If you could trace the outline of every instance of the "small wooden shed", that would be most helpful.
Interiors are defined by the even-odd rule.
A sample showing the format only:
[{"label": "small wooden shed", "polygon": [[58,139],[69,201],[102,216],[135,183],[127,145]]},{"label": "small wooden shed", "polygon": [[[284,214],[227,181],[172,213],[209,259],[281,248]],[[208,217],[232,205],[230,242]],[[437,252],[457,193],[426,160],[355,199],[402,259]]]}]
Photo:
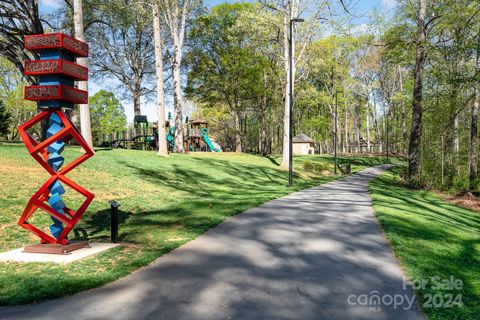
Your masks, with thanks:
[{"label": "small wooden shed", "polygon": [[303,155],[314,154],[315,152],[315,147],[316,141],[315,141],[306,135],[304,134],[300,134],[296,136],[295,136],[292,141],[293,149],[293,154],[296,155]]}]

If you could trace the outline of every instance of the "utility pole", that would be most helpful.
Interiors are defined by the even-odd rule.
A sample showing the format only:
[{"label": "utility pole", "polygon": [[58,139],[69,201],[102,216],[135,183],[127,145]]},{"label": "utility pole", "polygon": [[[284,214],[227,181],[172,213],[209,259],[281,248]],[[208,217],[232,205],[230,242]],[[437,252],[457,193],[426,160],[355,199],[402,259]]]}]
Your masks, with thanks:
[{"label": "utility pole", "polygon": [[293,139],[292,131],[293,123],[293,111],[294,89],[294,73],[293,75],[294,69],[294,23],[300,23],[304,21],[304,19],[297,18],[290,20],[289,58],[289,67],[290,65],[289,72],[289,78],[290,82],[289,93],[290,97],[289,112],[289,183],[289,187],[292,187],[293,183],[293,149],[292,151],[293,145],[292,141]]}]

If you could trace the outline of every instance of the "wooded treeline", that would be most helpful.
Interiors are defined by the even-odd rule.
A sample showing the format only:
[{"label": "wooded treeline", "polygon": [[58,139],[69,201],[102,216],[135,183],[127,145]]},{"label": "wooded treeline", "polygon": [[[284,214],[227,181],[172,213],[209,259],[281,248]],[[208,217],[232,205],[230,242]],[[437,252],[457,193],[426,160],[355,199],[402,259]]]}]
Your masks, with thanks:
[{"label": "wooded treeline", "polygon": [[[368,24],[348,27],[337,17],[322,11],[315,17],[309,16],[305,25],[299,26],[297,48],[305,46],[305,51],[297,50],[294,132],[307,134],[319,142],[319,152],[333,152],[333,133],[337,131],[340,152],[378,152],[405,155],[409,160],[408,179],[414,184],[437,188],[478,189],[478,110],[480,103],[479,71],[480,31],[480,1],[445,1],[419,0],[415,1],[399,1],[394,12],[373,13]],[[257,4],[225,4],[216,7],[198,19],[190,35],[193,43],[190,52],[187,93],[200,104],[202,112],[216,124],[216,133],[232,144],[240,140],[245,151],[263,153],[280,153],[282,149],[282,120],[286,71],[283,66],[281,31],[282,12],[265,3]],[[306,36],[311,25],[315,25],[315,32]],[[328,28],[319,22],[333,22]],[[334,120],[337,107],[337,129]],[[235,138],[240,127],[240,139]]]},{"label": "wooded treeline", "polygon": [[[141,114],[145,102],[156,97],[161,120],[165,117],[165,95],[173,100],[175,123],[179,132],[186,117],[203,116],[211,125],[211,133],[225,150],[270,154],[286,153],[286,138],[289,116],[288,74],[289,24],[291,19],[302,17],[306,22],[295,24],[295,89],[293,121],[294,134],[304,133],[318,142],[318,153],[333,152],[333,134],[337,132],[339,153],[387,153],[403,155],[409,159],[408,177],[412,183],[436,188],[479,189],[478,114],[480,106],[480,0],[398,0],[396,8],[370,13],[366,22],[360,25],[347,23],[356,9],[347,2],[336,0],[268,0],[222,4],[209,8],[199,1],[147,0],[83,0],[83,20],[86,40],[90,43],[92,55],[89,61],[94,80],[114,86],[117,98],[132,101],[135,115]],[[21,70],[18,60],[26,58],[11,48],[19,40],[8,33],[20,30],[34,33],[40,30],[73,32],[73,2],[66,0],[56,16],[43,17],[33,10],[31,15],[21,15],[11,21],[2,16],[1,25],[10,27],[0,33],[0,53]],[[14,81],[0,81],[2,99],[10,112],[16,112],[8,100],[19,87],[19,77],[3,59],[0,72],[11,75]],[[0,15],[10,14],[17,7],[34,5],[34,0],[16,1],[0,6]],[[20,121],[12,116],[10,137],[15,138],[13,127]],[[179,134],[176,141],[184,141]],[[14,103],[20,103],[18,96]]]}]

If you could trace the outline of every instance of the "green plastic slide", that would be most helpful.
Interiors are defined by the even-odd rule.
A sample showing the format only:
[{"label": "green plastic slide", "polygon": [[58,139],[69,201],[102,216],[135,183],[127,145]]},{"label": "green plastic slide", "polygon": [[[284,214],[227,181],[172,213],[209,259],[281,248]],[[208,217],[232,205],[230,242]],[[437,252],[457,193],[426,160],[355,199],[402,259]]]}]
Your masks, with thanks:
[{"label": "green plastic slide", "polygon": [[215,147],[210,139],[208,135],[208,131],[207,128],[203,128],[200,130],[202,137],[202,139],[207,145],[212,152],[221,152],[221,150]]},{"label": "green plastic slide", "polygon": [[175,135],[176,128],[175,127],[171,127],[166,137],[166,139],[169,144],[171,148],[172,151],[175,145],[174,139]]}]

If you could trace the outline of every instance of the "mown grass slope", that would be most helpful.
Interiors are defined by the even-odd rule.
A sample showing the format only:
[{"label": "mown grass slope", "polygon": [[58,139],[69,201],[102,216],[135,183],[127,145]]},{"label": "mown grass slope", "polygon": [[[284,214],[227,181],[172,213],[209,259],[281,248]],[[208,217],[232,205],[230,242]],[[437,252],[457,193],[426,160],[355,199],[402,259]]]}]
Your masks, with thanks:
[{"label": "mown grass slope", "polygon": [[[96,197],[80,222],[71,234],[70,238],[109,242],[110,225],[108,200],[115,200],[121,203],[119,236],[124,245],[91,258],[67,265],[43,264],[0,263],[0,304],[22,304],[65,295],[101,285],[119,278],[152,261],[159,256],[189,241],[233,215],[270,200],[287,194],[292,191],[306,188],[332,180],[333,176],[322,176],[302,170],[302,163],[306,160],[316,163],[331,163],[331,157],[313,156],[295,158],[296,177],[294,189],[287,188],[288,174],[278,167],[279,158],[225,153],[201,153],[186,155],[173,154],[167,158],[160,158],[153,152],[122,150],[98,150],[95,156],[66,176],[94,193]],[[0,145],[0,252],[38,242],[37,238],[18,226],[17,222],[30,196],[47,180],[48,175],[30,156],[22,145]],[[352,162],[354,171],[384,162],[381,158],[357,157],[342,160]],[[46,228],[51,222],[47,214],[38,210],[31,222]],[[67,192],[64,197],[66,204],[71,208],[78,207],[82,199],[73,192]],[[65,153],[68,161],[80,155],[80,149],[70,147]]]},{"label": "mown grass slope", "polygon": [[[417,288],[417,295],[421,306],[431,320],[474,319],[479,319],[480,315],[480,213],[447,204],[432,192],[411,190],[404,187],[399,183],[398,168],[382,175],[370,184],[370,190],[373,200],[374,210],[395,252],[407,274]],[[459,289],[449,285],[451,279],[462,281]],[[462,302],[464,306],[458,306],[453,302]],[[423,281],[425,285],[420,285]]]}]

